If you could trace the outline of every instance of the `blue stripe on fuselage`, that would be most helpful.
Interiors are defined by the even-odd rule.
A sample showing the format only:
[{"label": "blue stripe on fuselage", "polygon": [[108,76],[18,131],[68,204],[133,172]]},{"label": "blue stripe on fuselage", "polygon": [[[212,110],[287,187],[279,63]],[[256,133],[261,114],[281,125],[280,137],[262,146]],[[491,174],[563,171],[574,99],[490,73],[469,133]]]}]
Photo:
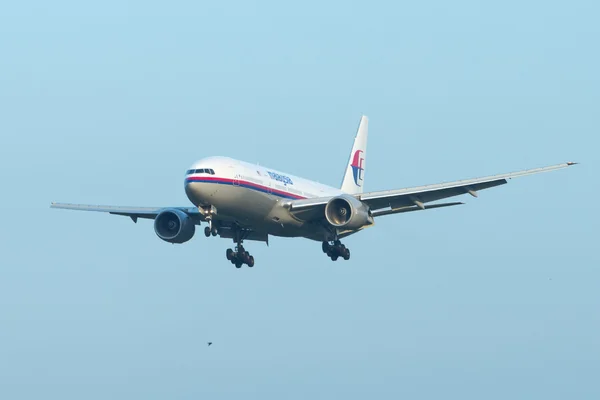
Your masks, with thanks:
[{"label": "blue stripe on fuselage", "polygon": [[257,184],[251,184],[239,181],[235,185],[232,180],[220,178],[212,178],[204,179],[199,177],[186,178],[186,183],[211,183],[225,185],[236,186],[245,188],[272,195],[283,198],[292,199],[304,199],[304,197],[296,195],[290,194],[285,193],[278,190],[270,190]]}]

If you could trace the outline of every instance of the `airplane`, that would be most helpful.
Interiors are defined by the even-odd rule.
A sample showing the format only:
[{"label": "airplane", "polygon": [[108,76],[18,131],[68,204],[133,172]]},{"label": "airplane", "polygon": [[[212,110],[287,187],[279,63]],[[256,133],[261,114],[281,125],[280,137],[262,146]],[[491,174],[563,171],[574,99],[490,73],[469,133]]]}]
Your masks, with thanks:
[{"label": "airplane", "polygon": [[164,241],[174,244],[184,243],[192,239],[198,226],[205,222],[204,233],[206,237],[215,236],[233,240],[235,246],[226,250],[226,258],[237,268],[254,266],[255,259],[243,246],[243,240],[269,242],[269,236],[284,237],[299,237],[322,242],[322,250],[333,262],[340,258],[350,260],[350,251],[340,240],[374,225],[376,218],[388,215],[454,206],[465,203],[460,202],[430,203],[456,196],[468,194],[478,198],[478,191],[506,184],[508,179],[557,170],[577,164],[568,162],[550,166],[472,179],[407,188],[370,192],[364,192],[368,127],[368,117],[362,115],[340,187],[336,188],[262,166],[222,156],[211,156],[193,163],[185,173],[184,184],[185,193],[193,206],[173,207],[131,207],[51,203],[51,208],[102,212],[129,217],[136,223],[139,218],[154,220],[154,229],[157,236]]}]

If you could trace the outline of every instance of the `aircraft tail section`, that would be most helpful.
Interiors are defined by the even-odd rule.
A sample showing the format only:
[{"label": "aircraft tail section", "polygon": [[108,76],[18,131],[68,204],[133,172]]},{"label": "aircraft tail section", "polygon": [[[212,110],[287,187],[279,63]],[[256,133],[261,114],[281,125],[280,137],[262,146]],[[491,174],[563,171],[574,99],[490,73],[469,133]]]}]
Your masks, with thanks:
[{"label": "aircraft tail section", "polygon": [[363,192],[364,176],[365,172],[368,128],[368,117],[363,115],[361,118],[350,156],[347,164],[345,174],[341,186],[341,190],[349,194],[357,194]]}]

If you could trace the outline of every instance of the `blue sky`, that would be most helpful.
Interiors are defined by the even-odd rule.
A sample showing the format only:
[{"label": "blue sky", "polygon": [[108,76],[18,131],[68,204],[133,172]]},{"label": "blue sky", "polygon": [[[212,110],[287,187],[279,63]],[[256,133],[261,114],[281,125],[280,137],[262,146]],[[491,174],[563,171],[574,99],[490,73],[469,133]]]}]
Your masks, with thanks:
[{"label": "blue sky", "polygon": [[[318,398],[595,399],[599,397],[600,345],[598,226],[600,64],[598,2],[389,2],[205,2],[107,1],[94,4],[73,1],[29,2],[4,3],[0,17],[0,174],[4,215],[0,237],[0,397],[8,399],[151,399]],[[256,256],[256,268],[236,270],[224,258],[229,241],[199,235],[181,247],[158,240],[149,221],[49,209],[50,201],[147,206],[187,205],[182,174],[197,158],[225,154],[338,186],[361,113],[371,117],[365,190],[396,188],[485,175],[570,161],[582,162],[570,169],[514,180],[458,207],[382,218],[375,228],[345,240],[352,253],[351,261],[331,263],[316,242],[274,238],[269,248],[257,242],[246,246]]]}]

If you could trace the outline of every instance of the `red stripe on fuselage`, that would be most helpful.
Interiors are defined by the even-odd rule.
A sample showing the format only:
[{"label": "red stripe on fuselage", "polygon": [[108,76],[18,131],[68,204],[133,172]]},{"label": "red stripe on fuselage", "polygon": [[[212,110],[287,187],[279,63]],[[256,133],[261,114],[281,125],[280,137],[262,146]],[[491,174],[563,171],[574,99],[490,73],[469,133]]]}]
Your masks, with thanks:
[{"label": "red stripe on fuselage", "polygon": [[275,189],[244,180],[236,180],[227,178],[213,177],[189,177],[185,180],[189,182],[221,183],[234,185],[234,181],[238,185],[257,189],[265,192],[283,196],[291,197],[297,199],[307,199],[305,197],[288,192],[283,191]]}]

